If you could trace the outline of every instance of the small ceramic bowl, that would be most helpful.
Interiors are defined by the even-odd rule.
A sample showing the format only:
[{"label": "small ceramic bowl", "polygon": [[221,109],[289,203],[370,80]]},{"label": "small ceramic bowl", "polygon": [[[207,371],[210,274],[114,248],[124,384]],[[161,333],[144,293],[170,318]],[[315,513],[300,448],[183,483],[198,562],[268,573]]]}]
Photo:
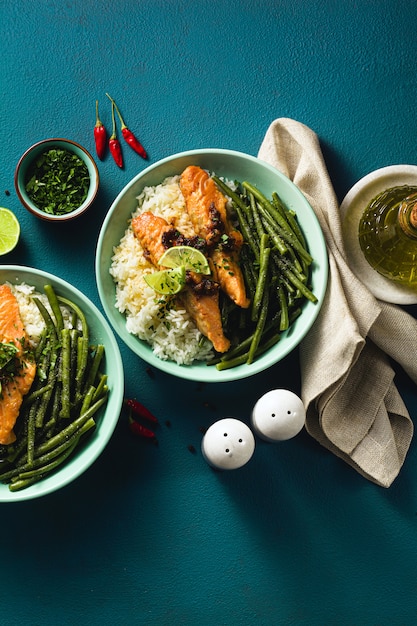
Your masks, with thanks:
[{"label": "small ceramic bowl", "polygon": [[53,472],[46,476],[39,482],[19,491],[11,492],[7,484],[0,483],[0,503],[29,500],[41,497],[63,488],[74,481],[90,468],[105,449],[116,427],[123,406],[124,388],[124,373],[122,360],[119,348],[113,333],[106,319],[89,298],[71,284],[56,276],[34,268],[12,265],[0,265],[0,284],[8,283],[15,285],[24,283],[43,293],[45,284],[50,284],[58,295],[70,300],[82,310],[86,318],[90,331],[91,342],[104,344],[105,350],[105,357],[102,366],[103,374],[108,375],[109,397],[106,405],[102,407],[96,415],[97,425],[95,430],[82,447]]},{"label": "small ceramic bowl", "polygon": [[[25,208],[34,215],[41,219],[54,222],[66,221],[77,217],[86,212],[93,202],[97,194],[99,186],[99,176],[98,169],[94,160],[90,153],[78,143],[67,139],[59,138],[52,138],[38,142],[33,145],[23,154],[18,163],[15,170],[14,181],[16,191],[20,201]],[[60,214],[56,214],[46,211],[42,206],[35,203],[28,192],[26,188],[27,183],[35,166],[36,160],[44,153],[52,149],[58,149],[67,151],[79,157],[87,167],[89,182],[87,193],[83,201],[68,212]],[[52,190],[48,195],[52,200],[55,194]]]}]

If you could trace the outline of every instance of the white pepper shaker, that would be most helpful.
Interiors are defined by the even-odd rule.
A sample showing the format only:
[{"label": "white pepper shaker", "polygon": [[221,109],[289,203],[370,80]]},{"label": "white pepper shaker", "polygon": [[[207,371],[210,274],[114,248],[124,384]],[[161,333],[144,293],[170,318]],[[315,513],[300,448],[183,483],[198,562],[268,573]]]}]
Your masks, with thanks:
[{"label": "white pepper shaker", "polygon": [[228,470],[240,468],[248,462],[254,453],[255,445],[255,440],[252,431],[245,423],[237,419],[228,417],[220,420],[211,425],[206,432],[203,438],[201,446],[203,456],[209,465],[217,469]]},{"label": "white pepper shaker", "polygon": [[305,423],[306,414],[304,405],[301,399],[294,393],[285,389],[274,389],[263,395],[256,403],[253,409],[251,417],[251,422],[255,433],[263,439],[270,442],[287,440],[296,436],[302,429]]}]

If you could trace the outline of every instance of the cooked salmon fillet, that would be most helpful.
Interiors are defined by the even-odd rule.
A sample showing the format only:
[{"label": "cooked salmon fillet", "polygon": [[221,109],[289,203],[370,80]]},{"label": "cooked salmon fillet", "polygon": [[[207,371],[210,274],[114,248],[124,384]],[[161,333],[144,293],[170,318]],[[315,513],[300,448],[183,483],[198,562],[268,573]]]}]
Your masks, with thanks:
[{"label": "cooked salmon fillet", "polygon": [[196,324],[201,333],[211,341],[215,350],[220,353],[226,352],[230,347],[230,342],[225,336],[223,330],[219,305],[219,296],[218,292],[209,295],[203,294],[197,294],[190,288],[186,288],[179,294],[179,299]]},{"label": "cooked salmon fillet", "polygon": [[[200,275],[189,273],[190,279],[178,298],[202,334],[212,341],[215,350],[219,352],[226,352],[230,346],[229,340],[224,336],[221,320],[218,289],[214,290],[209,294],[203,292],[197,293],[193,290],[203,279]],[[132,228],[144,251],[145,256],[152,262],[155,267],[159,267],[158,262],[165,250],[163,235],[173,229],[164,218],[157,216],[150,212],[144,212],[132,220]]]},{"label": "cooked salmon fillet", "polygon": [[164,218],[156,216],[150,212],[145,212],[132,219],[131,225],[134,233],[143,248],[145,257],[158,268],[158,262],[162,255],[166,249],[162,240],[163,234],[168,232],[173,229]]},{"label": "cooked salmon fillet", "polygon": [[[183,172],[180,179],[180,186],[185,202],[187,211],[197,234],[205,239],[207,243],[212,249],[210,255],[216,268],[218,280],[222,289],[236,305],[245,308],[249,307],[250,301],[246,293],[245,283],[239,263],[239,255],[243,240],[242,234],[232,226],[227,214],[227,199],[218,188],[213,180],[206,171],[197,166],[188,166]],[[227,234],[228,246],[224,245],[221,238]]]},{"label": "cooked salmon fillet", "polygon": [[216,269],[217,278],[222,289],[236,305],[242,308],[248,308],[250,305],[250,300],[247,296],[245,283],[238,259],[238,254],[237,250],[227,251],[218,246],[211,253],[211,258]]},{"label": "cooked salmon fillet", "polygon": [[186,208],[196,233],[205,239],[210,246],[218,242],[221,236],[225,231],[225,225],[228,221],[226,207],[227,201],[226,197],[222,194],[207,172],[200,167],[191,165],[186,168],[181,175],[180,180],[180,188],[185,200]]},{"label": "cooked salmon fillet", "polygon": [[27,358],[24,354],[24,346],[27,335],[21,318],[17,300],[8,285],[0,285],[0,342],[5,343],[13,342],[18,350],[17,355],[21,362],[21,374],[16,375],[11,379],[2,384],[2,388],[0,396],[0,443],[6,445],[14,442],[16,437],[13,429],[17,419],[23,399],[30,389],[36,373],[36,365],[34,361]]}]

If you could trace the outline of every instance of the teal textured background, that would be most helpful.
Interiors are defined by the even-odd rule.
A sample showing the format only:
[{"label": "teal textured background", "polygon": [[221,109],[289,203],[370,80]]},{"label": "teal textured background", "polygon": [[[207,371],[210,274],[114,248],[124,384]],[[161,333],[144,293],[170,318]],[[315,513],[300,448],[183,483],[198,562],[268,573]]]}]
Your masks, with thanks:
[{"label": "teal textured background", "polygon": [[[126,395],[136,396],[161,418],[158,448],[130,438],[123,416],[108,448],[88,472],[61,492],[33,502],[0,506],[1,549],[0,622],[1,626],[94,624],[147,625],[183,624],[208,626],[273,625],[401,626],[415,623],[417,611],[417,455],[414,441],[400,476],[388,491],[370,484],[304,434],[279,446],[258,442],[254,459],[241,470],[229,473],[212,472],[200,455],[201,430],[220,417],[234,416],[247,421],[256,399],[272,387],[300,388],[297,353],[252,381],[205,387],[157,373],[150,379],[145,364],[121,347],[126,373]],[[135,153],[124,147],[125,168],[119,171],[109,155],[99,166],[101,185],[98,200],[89,215],[63,227],[38,221],[22,210],[13,188],[13,172],[18,159],[28,146],[43,138],[61,136],[78,141],[93,153],[94,100],[99,99],[102,121],[110,128],[110,110],[106,90],[117,100],[129,126],[140,136],[152,162],[179,151],[208,147],[230,148],[256,155],[269,124],[277,117],[293,117],[318,133],[339,200],[357,180],[374,169],[396,163],[416,163],[416,3],[412,0],[311,0],[223,0],[125,0],[119,3],[96,0],[23,0],[17,4],[0,0],[1,57],[0,62],[1,97],[0,204],[14,210],[22,224],[22,237],[17,249],[1,261],[39,267],[72,282],[99,305],[94,273],[94,257],[99,228],[112,201],[129,180],[147,165]],[[399,371],[398,384],[413,418],[417,415],[416,387]]]}]

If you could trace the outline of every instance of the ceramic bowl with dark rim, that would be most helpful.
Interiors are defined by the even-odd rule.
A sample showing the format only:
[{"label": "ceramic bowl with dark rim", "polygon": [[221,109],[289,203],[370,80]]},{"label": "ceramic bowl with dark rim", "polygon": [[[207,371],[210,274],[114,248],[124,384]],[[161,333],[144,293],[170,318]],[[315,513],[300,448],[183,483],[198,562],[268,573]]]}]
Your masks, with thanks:
[{"label": "ceramic bowl with dark rim", "polygon": [[[235,151],[219,149],[205,149],[188,151],[168,157],[150,166],[133,178],[117,196],[108,212],[101,229],[96,254],[96,276],[99,294],[104,310],[117,334],[134,353],[150,365],[174,376],[195,381],[210,382],[226,382],[245,378],[261,372],[285,358],[296,347],[309,331],[315,320],[322,304],[327,284],[328,270],[327,251],[322,231],[314,211],[298,188],[285,176],[273,167],[255,157]],[[314,260],[311,266],[310,275],[311,288],[318,300],[317,304],[306,300],[301,314],[287,331],[283,332],[279,341],[251,364],[244,364],[221,371],[203,362],[194,362],[190,365],[180,365],[175,362],[158,358],[147,343],[129,332],[126,327],[126,317],[116,309],[116,286],[110,272],[114,247],[118,245],[126,230],[131,215],[138,207],[138,196],[146,186],[154,186],[163,182],[167,177],[180,174],[188,165],[195,165],[226,179],[242,181],[247,180],[269,197],[276,192],[287,207],[295,211],[306,240],[308,249]]]},{"label": "ceramic bowl with dark rim", "polygon": [[106,447],[113,433],[119,418],[123,403],[124,389],[124,372],[119,348],[112,329],[103,315],[97,308],[81,291],[62,279],[43,271],[28,267],[3,264],[0,268],[0,284],[9,283],[14,285],[23,283],[34,286],[36,290],[42,293],[45,285],[50,284],[58,295],[71,301],[81,309],[85,316],[89,329],[91,344],[104,344],[105,356],[100,366],[103,373],[108,376],[107,382],[109,389],[108,400],[95,415],[96,427],[86,440],[61,466],[38,482],[22,490],[13,492],[9,490],[9,485],[0,483],[0,502],[10,502],[34,499],[59,490],[78,478],[94,463]]},{"label": "ceramic bowl with dark rim", "polygon": [[[52,138],[40,141],[28,148],[19,160],[15,170],[14,179],[15,188],[19,199],[23,206],[32,214],[41,219],[53,222],[65,222],[78,217],[86,212],[90,208],[96,197],[99,186],[99,174],[97,166],[91,154],[82,146],[74,141],[62,138]],[[41,186],[37,182],[38,175]]]}]

